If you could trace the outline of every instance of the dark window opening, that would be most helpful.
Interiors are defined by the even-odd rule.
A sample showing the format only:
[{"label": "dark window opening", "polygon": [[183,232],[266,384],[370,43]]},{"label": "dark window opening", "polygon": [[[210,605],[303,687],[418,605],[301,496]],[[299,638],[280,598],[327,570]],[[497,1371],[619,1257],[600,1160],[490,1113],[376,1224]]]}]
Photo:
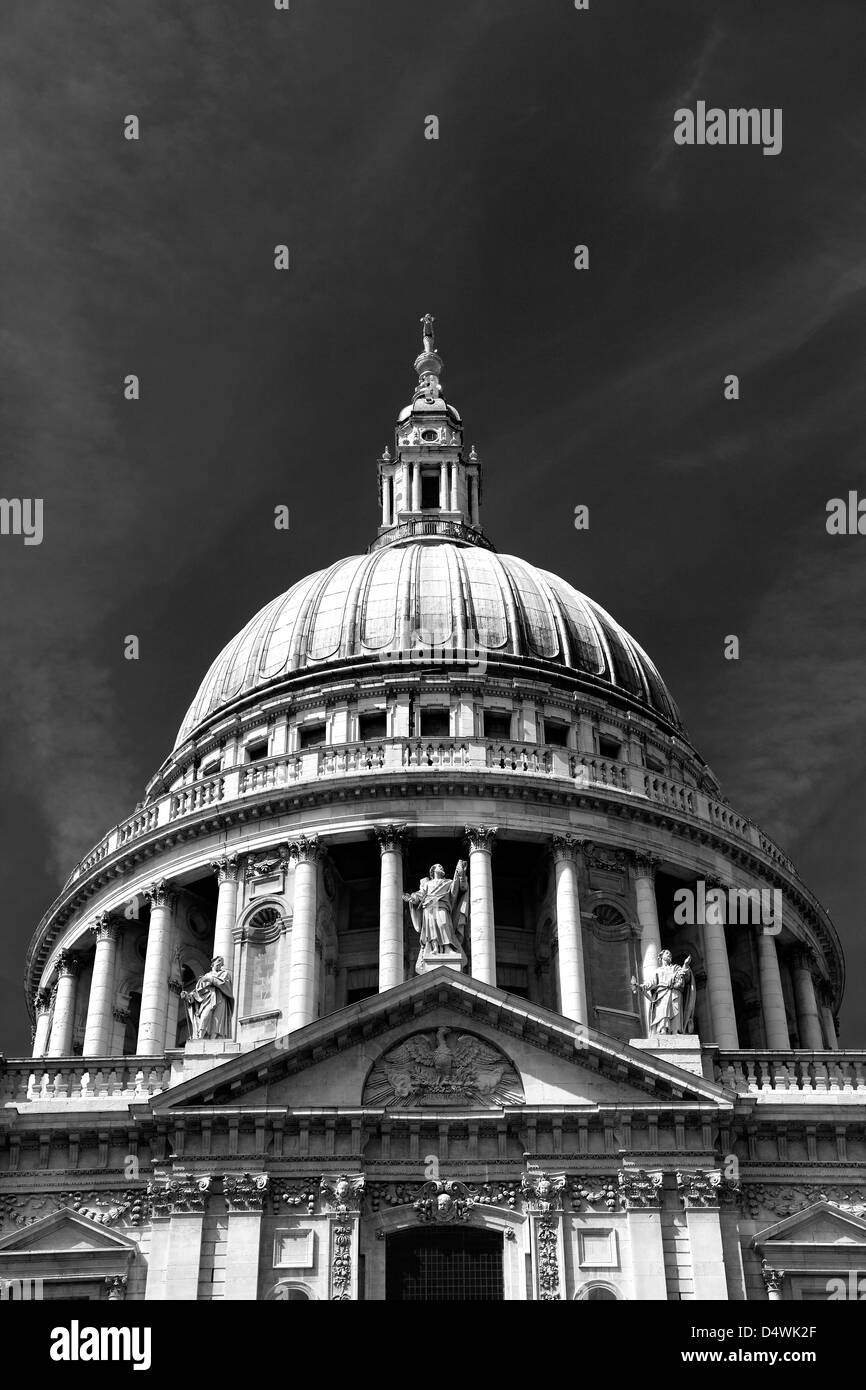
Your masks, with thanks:
[{"label": "dark window opening", "polygon": [[412,1229],[386,1237],[386,1301],[502,1301],[504,1297],[503,1268],[503,1236],[498,1232],[474,1228],[451,1228],[440,1226],[433,1229]]},{"label": "dark window opening", "polygon": [[421,510],[431,510],[438,509],[440,504],[440,478],[439,473],[430,473],[422,472],[421,479]]},{"label": "dark window opening", "polygon": [[450,733],[450,721],[449,710],[445,708],[433,707],[435,708],[422,708],[420,712],[420,734],[421,738],[448,737]]},{"label": "dark window opening", "polygon": [[599,736],[599,755],[604,758],[611,760],[619,760],[621,744],[616,740],[605,736]]},{"label": "dark window opening", "polygon": [[666,770],[665,765],[657,758],[647,755],[645,761],[647,769],[659,774],[664,774]]},{"label": "dark window opening", "polygon": [[484,711],[484,736],[489,739],[504,740],[509,740],[511,736],[511,716],[505,713],[489,711]]},{"label": "dark window opening", "polygon": [[376,711],[359,715],[359,738],[363,741],[374,739],[380,739],[386,737],[386,711]]},{"label": "dark window opening", "polygon": [[299,729],[299,746],[300,750],[308,749],[323,744],[325,740],[325,723],[320,723],[303,725]]},{"label": "dark window opening", "polygon": [[267,758],[268,752],[268,747],[267,740],[262,740],[246,745],[246,757],[248,762],[256,762]]},{"label": "dark window opening", "polygon": [[548,720],[544,720],[544,741],[547,745],[559,747],[566,747],[568,741],[569,725],[564,723]]}]

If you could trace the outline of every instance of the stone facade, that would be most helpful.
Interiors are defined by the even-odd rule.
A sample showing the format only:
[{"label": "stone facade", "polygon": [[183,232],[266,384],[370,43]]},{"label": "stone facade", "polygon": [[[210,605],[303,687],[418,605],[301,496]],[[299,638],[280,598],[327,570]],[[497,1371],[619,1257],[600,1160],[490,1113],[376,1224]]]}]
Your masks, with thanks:
[{"label": "stone facade", "polygon": [[[42,1279],[45,1296],[146,1299],[790,1299],[819,1297],[857,1274],[866,1232],[866,1054],[839,1050],[835,1020],[845,976],[835,927],[780,848],[729,804],[681,726],[675,705],[648,657],[611,617],[556,577],[494,551],[480,524],[482,467],[441,387],[442,361],[427,321],[416,392],[378,466],[382,524],[370,551],[305,580],[260,613],[212,667],[142,804],[78,864],[34,935],[25,969],[34,1022],[33,1057],[1,1063],[0,1280]],[[232,978],[232,1036],[191,1037],[185,996],[218,955]],[[659,1033],[640,984],[653,979],[664,949],[689,976],[695,1031]],[[448,884],[445,951],[421,946],[404,900],[424,883]],[[713,891],[739,918],[702,909]],[[683,889],[702,910],[681,912]]]}]

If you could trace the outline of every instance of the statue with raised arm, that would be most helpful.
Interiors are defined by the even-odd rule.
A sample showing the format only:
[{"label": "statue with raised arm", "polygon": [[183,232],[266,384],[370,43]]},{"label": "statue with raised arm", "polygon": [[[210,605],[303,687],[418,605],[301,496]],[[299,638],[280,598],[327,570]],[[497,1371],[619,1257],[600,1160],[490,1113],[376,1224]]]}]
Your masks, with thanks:
[{"label": "statue with raised arm", "polygon": [[633,990],[642,993],[650,1002],[649,1030],[651,1035],[666,1035],[692,1033],[694,1026],[694,1013],[696,989],[693,973],[690,968],[690,955],[681,966],[673,964],[671,952],[666,949],[661,952],[658,965],[640,985],[633,976],[631,981]]},{"label": "statue with raised arm", "polygon": [[421,320],[424,350],[429,353],[434,350],[434,317],[427,312]]},{"label": "statue with raised arm", "polygon": [[197,979],[192,989],[181,993],[181,998],[186,1008],[189,1025],[189,1036],[191,1040],[210,1039],[230,1039],[234,1004],[231,975],[225,968],[222,956],[212,959],[211,968]]},{"label": "statue with raised arm", "polygon": [[421,948],[416,966],[418,973],[437,964],[437,957],[452,953],[459,953],[465,965],[466,959],[462,944],[468,907],[468,885],[465,860],[457,863],[453,877],[447,877],[441,863],[431,866],[428,876],[421,879],[418,891],[403,895],[403,899],[408,905],[413,926],[419,935]]}]

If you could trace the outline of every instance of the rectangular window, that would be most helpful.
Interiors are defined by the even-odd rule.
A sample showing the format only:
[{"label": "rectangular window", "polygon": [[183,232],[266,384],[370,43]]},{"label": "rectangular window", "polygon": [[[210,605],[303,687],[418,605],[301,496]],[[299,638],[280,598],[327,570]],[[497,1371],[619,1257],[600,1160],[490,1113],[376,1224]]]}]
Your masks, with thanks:
[{"label": "rectangular window", "polygon": [[647,769],[656,773],[664,774],[666,770],[664,764],[658,759],[650,755],[646,755],[645,761]]},{"label": "rectangular window", "polygon": [[422,738],[448,737],[450,733],[450,720],[448,708],[432,707],[425,707],[420,710],[420,734]]},{"label": "rectangular window", "polygon": [[422,510],[433,510],[439,508],[440,498],[440,476],[438,470],[436,473],[428,472],[422,472],[421,479],[421,504]]},{"label": "rectangular window", "polygon": [[304,750],[323,744],[325,740],[325,723],[312,723],[304,725],[299,728],[299,749]]},{"label": "rectangular window", "polygon": [[551,746],[560,747],[566,747],[568,742],[569,725],[558,721],[544,719],[544,743]]},{"label": "rectangular window", "polygon": [[268,747],[267,740],[260,740],[253,743],[248,744],[245,749],[247,762],[256,762],[267,758],[268,752]]},{"label": "rectangular window", "polygon": [[603,758],[611,760],[619,760],[621,745],[617,740],[609,737],[599,735],[599,755]]},{"label": "rectangular window", "polygon": [[385,738],[386,734],[386,712],[377,710],[359,715],[359,738],[363,741]]},{"label": "rectangular window", "polygon": [[484,710],[484,738],[508,741],[511,736],[511,716],[507,713]]}]

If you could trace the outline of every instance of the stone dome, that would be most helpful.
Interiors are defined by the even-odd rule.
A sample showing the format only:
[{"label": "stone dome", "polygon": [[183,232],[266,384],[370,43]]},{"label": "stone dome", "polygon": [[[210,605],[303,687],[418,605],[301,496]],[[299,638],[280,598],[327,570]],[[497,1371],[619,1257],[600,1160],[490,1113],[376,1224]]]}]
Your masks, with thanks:
[{"label": "stone dome", "polygon": [[514,556],[433,536],[428,539],[393,544],[343,559],[304,578],[262,608],[215,659],[182,722],[176,748],[211,718],[293,674],[360,661],[380,662],[398,647],[412,646],[411,633],[433,646],[475,647],[486,654],[488,664],[500,660],[550,672],[569,673],[602,693],[614,692],[649,709],[669,723],[681,727],[677,707],[656,668],[642,648],[604,609],[559,577]]}]

